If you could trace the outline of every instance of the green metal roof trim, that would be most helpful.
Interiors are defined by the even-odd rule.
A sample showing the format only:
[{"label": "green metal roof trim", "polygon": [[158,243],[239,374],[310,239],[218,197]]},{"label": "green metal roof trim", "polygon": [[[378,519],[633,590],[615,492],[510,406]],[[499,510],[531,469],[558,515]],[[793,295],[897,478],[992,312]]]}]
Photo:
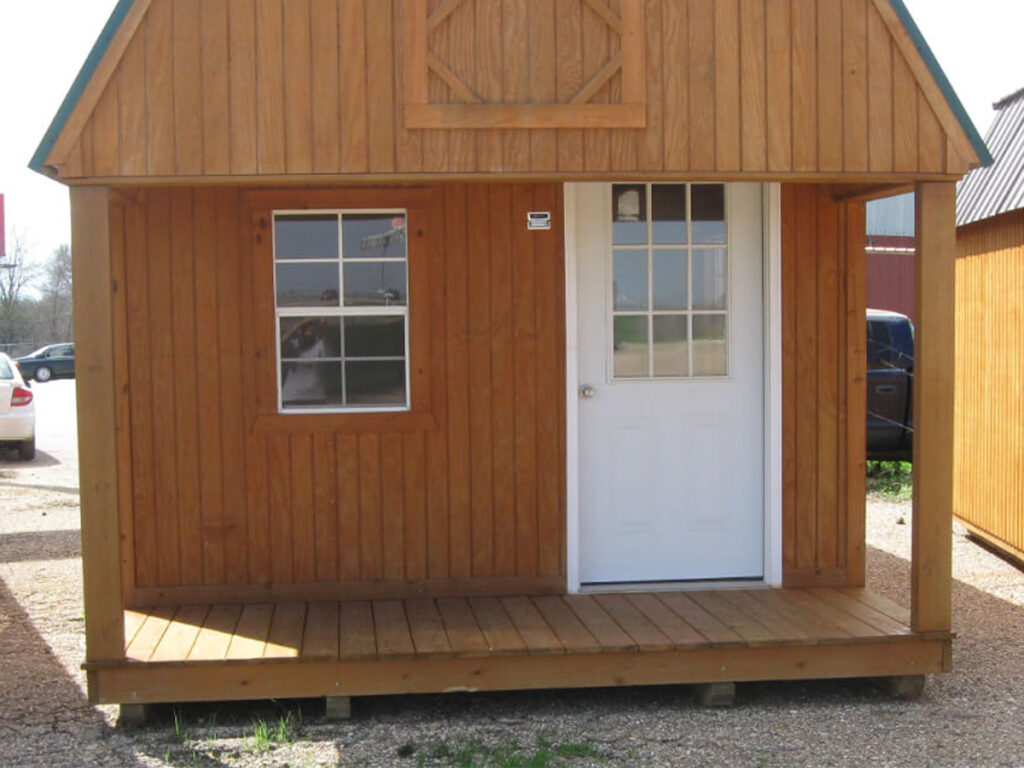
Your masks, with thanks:
[{"label": "green metal roof trim", "polygon": [[135,0],[119,0],[95,43],[29,163],[29,169],[46,174],[45,162],[83,93]]},{"label": "green metal roof trim", "polygon": [[941,67],[902,0],[890,0],[891,4],[934,78],[942,93],[976,152],[984,168],[994,164],[994,159],[985,143],[962,104]]}]

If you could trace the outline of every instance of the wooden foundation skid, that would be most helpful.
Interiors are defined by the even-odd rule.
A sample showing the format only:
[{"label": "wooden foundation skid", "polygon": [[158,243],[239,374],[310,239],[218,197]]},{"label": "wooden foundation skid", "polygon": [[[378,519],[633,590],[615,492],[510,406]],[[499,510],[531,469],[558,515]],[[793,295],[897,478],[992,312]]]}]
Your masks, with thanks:
[{"label": "wooden foundation skid", "polygon": [[126,652],[123,661],[87,663],[91,699],[97,703],[136,703],[609,686],[706,682],[921,675],[948,670],[952,637],[948,633],[916,634],[909,629],[909,611],[863,589],[784,589],[602,594],[532,597],[433,599],[165,607],[148,611],[126,610]]}]

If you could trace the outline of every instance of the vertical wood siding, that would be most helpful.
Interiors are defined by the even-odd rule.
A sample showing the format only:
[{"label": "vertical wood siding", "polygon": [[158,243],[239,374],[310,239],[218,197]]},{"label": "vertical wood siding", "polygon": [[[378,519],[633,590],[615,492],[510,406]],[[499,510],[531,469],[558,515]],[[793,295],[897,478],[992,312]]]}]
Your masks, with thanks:
[{"label": "vertical wood siding", "polygon": [[783,529],[784,579],[787,585],[857,584],[863,580],[865,361],[864,205],[835,202],[825,187],[809,185],[784,185],[782,198],[783,394]]},{"label": "vertical wood siding", "polygon": [[956,355],[954,513],[991,541],[1019,557],[1024,556],[1024,311],[1020,305],[1024,290],[1024,212],[1017,211],[959,228],[957,235],[958,257],[956,265]]},{"label": "vertical wood siding", "polygon": [[558,228],[541,234],[525,232],[526,211],[561,209],[559,185],[457,185],[443,187],[444,210],[434,235],[444,245],[438,273],[430,275],[433,327],[431,374],[437,427],[414,432],[272,433],[253,431],[255,386],[247,378],[253,347],[245,329],[248,259],[241,193],[235,188],[177,188],[119,193],[114,211],[119,294],[116,312],[124,387],[120,387],[121,459],[132,480],[122,484],[122,533],[131,544],[125,564],[129,604],[208,589],[207,596],[293,594],[377,582],[378,590],[410,594],[424,584],[450,589],[461,580],[475,579],[521,590],[556,589],[564,582],[565,467],[563,250]]},{"label": "vertical wood siding", "polygon": [[[155,0],[68,157],[53,158],[63,178],[143,176],[477,173],[598,173],[637,169],[647,173],[712,172],[960,174],[966,170],[872,0],[646,0],[647,127],[640,129],[476,130],[405,130],[403,118],[403,2],[393,0]],[[486,101],[544,103],[569,100],[620,41],[580,0],[476,0],[440,27],[430,45],[458,77]],[[508,46],[531,47],[529,71],[501,60]],[[605,84],[591,102],[605,103],[618,98],[621,76]],[[448,86],[431,76],[431,99],[448,100]]]}]

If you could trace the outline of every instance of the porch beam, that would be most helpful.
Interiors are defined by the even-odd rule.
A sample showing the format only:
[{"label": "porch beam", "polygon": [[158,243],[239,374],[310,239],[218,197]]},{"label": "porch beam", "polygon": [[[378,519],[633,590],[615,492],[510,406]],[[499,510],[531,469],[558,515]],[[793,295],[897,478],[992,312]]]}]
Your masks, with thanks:
[{"label": "porch beam", "polygon": [[916,324],[913,413],[914,423],[913,450],[913,492],[911,628],[917,632],[949,631],[951,624],[952,532],[954,361],[955,219],[955,184],[951,182],[924,182],[916,186],[915,320]]},{"label": "porch beam", "polygon": [[76,350],[76,388],[78,431],[83,579],[86,625],[86,659],[91,662],[122,659],[124,654],[124,634],[119,527],[113,311],[109,189],[105,187],[71,187],[74,321]]}]

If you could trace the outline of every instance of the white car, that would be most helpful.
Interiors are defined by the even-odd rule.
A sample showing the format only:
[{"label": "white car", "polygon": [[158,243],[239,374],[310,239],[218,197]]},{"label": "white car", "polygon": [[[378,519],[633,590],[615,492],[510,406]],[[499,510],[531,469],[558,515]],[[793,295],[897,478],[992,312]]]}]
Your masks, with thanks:
[{"label": "white car", "polygon": [[33,403],[33,393],[23,378],[18,368],[7,354],[0,353],[0,446],[16,445],[21,459],[27,461],[35,458],[35,407]]}]

